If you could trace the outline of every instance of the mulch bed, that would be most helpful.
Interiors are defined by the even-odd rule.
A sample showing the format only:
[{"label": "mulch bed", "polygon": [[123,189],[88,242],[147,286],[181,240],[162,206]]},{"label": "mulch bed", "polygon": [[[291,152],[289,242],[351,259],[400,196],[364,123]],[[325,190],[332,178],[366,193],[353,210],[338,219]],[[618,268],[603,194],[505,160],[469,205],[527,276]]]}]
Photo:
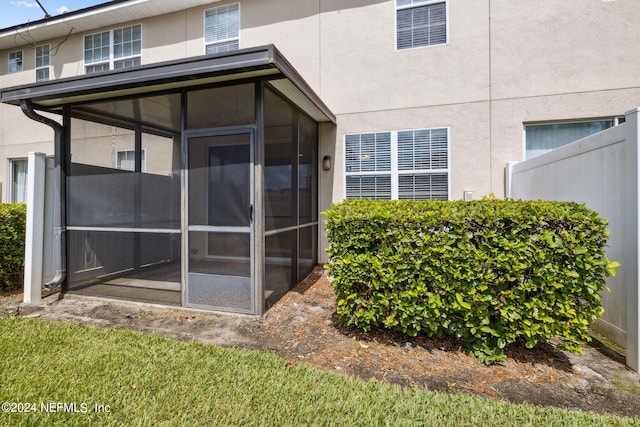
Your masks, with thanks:
[{"label": "mulch bed", "polygon": [[409,337],[383,330],[366,333],[343,328],[338,325],[335,309],[335,294],[327,277],[319,267],[307,279],[286,295],[270,310],[265,321],[252,326],[248,333],[260,338],[260,346],[296,362],[336,372],[354,375],[366,380],[382,381],[406,387],[416,387],[445,392],[459,392],[519,403],[554,406],[631,416],[640,416],[640,376],[625,367],[617,360],[602,354],[592,347],[587,347],[584,356],[555,351],[552,345],[543,343],[530,350],[522,345],[512,345],[507,348],[508,361],[488,367],[468,355],[459,340],[449,338],[434,340],[424,337]]}]

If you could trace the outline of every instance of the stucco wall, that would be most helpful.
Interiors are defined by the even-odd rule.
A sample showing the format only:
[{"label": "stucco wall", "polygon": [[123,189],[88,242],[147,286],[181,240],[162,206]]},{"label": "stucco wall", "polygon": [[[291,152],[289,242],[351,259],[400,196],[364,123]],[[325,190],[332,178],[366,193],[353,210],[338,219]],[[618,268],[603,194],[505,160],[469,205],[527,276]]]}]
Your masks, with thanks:
[{"label": "stucco wall", "polygon": [[[491,193],[504,195],[504,163],[523,159],[523,123],[556,120],[589,119],[621,115],[640,98],[640,53],[640,34],[635,27],[640,15],[640,3],[636,0],[595,1],[457,0],[448,2],[448,44],[401,51],[395,50],[395,9],[393,0],[298,0],[242,0],[240,44],[241,48],[274,43],[339,118],[335,140],[321,145],[320,154],[335,145],[332,196],[336,201],[343,197],[343,163],[342,144],[345,133],[396,130],[444,126],[450,128],[451,166],[451,199],[461,198],[465,190],[475,191],[476,198]],[[143,64],[204,54],[204,10],[233,2],[223,1],[161,16],[73,34],[67,39],[50,40],[53,48],[64,40],[52,57],[55,78],[83,74],[83,37],[92,32],[143,23]],[[17,108],[1,105],[0,110],[0,182],[7,182],[7,157],[24,157],[29,150],[51,151],[51,131],[22,117]],[[34,82],[33,48],[25,46],[25,71],[7,76],[8,50],[0,52],[0,87]]]},{"label": "stucco wall", "polygon": [[637,24],[640,17],[640,2],[633,0],[596,1],[570,0],[557,1],[551,0],[528,1],[524,0],[491,0],[491,26],[492,94],[495,99],[538,96],[554,94],[638,87],[637,71],[640,66],[640,35]]},{"label": "stucco wall", "polygon": [[[321,72],[320,38],[321,36],[319,6],[323,1],[300,0],[295,2],[284,0],[267,1],[261,0],[249,0],[241,2],[241,28],[240,41],[241,47],[261,46],[267,44],[274,44],[292,64],[310,86],[322,97]],[[325,103],[331,100],[324,99]]]},{"label": "stucco wall", "polygon": [[27,118],[19,108],[0,104],[0,203],[8,201],[10,178],[9,173],[10,160],[26,160],[28,152],[41,152],[47,154],[53,154],[53,131],[45,125],[33,121]]}]

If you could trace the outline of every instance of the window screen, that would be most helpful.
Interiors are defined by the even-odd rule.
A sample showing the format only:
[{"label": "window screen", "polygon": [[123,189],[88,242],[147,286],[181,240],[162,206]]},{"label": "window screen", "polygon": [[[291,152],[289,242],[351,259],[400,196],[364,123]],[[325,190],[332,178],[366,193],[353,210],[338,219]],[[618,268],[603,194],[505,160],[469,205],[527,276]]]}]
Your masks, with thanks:
[{"label": "window screen", "polygon": [[447,42],[447,11],[446,2],[437,2],[422,0],[396,0],[397,49],[400,50],[432,45],[443,44]]}]

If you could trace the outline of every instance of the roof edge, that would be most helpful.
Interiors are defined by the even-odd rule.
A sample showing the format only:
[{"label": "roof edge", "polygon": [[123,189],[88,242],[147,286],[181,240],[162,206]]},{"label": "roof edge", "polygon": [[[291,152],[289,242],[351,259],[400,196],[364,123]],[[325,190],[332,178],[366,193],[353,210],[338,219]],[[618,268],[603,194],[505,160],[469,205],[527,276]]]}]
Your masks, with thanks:
[{"label": "roof edge", "polygon": [[336,116],[322,100],[296,70],[293,66],[280,52],[274,45],[270,45],[272,49],[272,53],[276,66],[282,73],[288,79],[306,96],[312,101],[331,122],[336,123]]},{"label": "roof edge", "polygon": [[131,2],[131,0],[113,0],[111,1],[72,11],[33,21],[29,21],[9,27],[0,28],[0,38],[6,33],[14,34],[18,30],[22,30],[26,26],[30,27],[30,28],[54,24],[58,21],[63,22],[69,18],[72,18],[76,16],[81,15],[125,3]]},{"label": "roof edge", "polygon": [[272,45],[248,48],[222,54],[212,54],[155,63],[119,70],[75,76],[0,89],[0,102],[17,105],[23,99],[31,99],[36,105],[39,101],[64,96],[73,96],[85,93],[96,92],[107,88],[116,86],[120,89],[143,86],[151,86],[175,79],[193,79],[210,75],[214,75],[232,67],[241,68],[249,71],[253,69],[274,68],[274,49]]},{"label": "roof edge", "polygon": [[230,79],[252,76],[279,75],[286,78],[298,91],[312,103],[317,111],[329,121],[336,123],[336,116],[274,45],[269,45],[247,48],[224,53],[205,55],[162,62],[100,73],[76,76],[0,89],[0,102],[19,106],[21,101],[28,100],[33,103],[36,108],[49,109],[76,103],[80,100],[111,99],[123,96],[138,96],[163,90],[174,90],[190,86],[208,84],[214,81],[222,81],[230,75]]}]

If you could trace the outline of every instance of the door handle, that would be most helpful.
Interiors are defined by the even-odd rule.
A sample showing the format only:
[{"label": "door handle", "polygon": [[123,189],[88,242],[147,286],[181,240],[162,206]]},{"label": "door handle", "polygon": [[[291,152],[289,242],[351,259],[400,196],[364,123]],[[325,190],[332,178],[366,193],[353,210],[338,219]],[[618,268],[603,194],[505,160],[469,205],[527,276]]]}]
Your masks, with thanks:
[{"label": "door handle", "polygon": [[249,214],[249,218],[251,224],[253,221],[253,205],[250,205]]}]

